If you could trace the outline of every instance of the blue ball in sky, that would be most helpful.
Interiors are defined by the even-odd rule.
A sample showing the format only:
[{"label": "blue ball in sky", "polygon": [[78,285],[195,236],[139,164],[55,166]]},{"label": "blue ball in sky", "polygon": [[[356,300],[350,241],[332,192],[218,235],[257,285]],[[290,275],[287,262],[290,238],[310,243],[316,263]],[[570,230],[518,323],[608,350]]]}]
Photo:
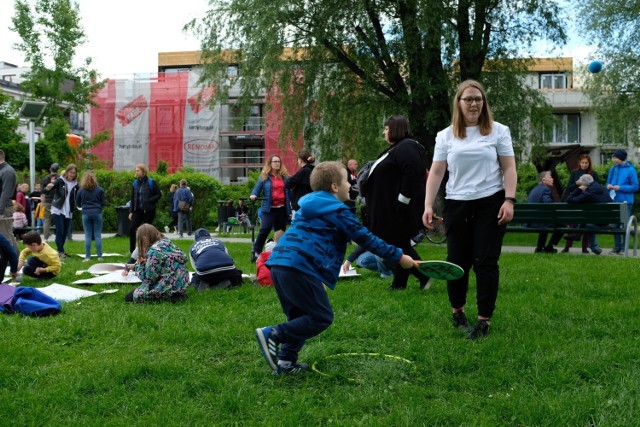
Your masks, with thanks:
[{"label": "blue ball in sky", "polygon": [[588,65],[589,72],[594,73],[594,74],[600,72],[602,69],[602,63],[598,61],[593,61]]}]

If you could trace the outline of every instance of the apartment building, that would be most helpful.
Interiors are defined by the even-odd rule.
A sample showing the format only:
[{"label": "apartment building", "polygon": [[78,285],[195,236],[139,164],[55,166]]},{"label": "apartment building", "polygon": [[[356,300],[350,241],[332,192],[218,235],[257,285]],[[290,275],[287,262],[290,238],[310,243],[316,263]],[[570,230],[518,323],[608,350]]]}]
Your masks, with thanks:
[{"label": "apartment building", "polygon": [[[20,85],[24,78],[23,75],[31,69],[28,67],[18,67],[17,65],[6,62],[0,61],[0,87],[1,91],[17,100],[22,100],[26,98],[26,94],[21,90]],[[70,125],[70,140],[77,141],[78,137],[82,138],[88,134],[88,113],[82,112],[68,111],[66,117]],[[25,136],[24,142],[28,142],[28,126],[26,121],[19,127],[18,132]],[[35,127],[35,141],[39,140],[43,135],[41,127]]]},{"label": "apartment building", "polygon": [[[289,171],[296,171],[296,152],[304,145],[302,140],[280,142],[280,110],[277,99],[269,99],[265,93],[250,108],[250,116],[242,120],[236,102],[240,90],[236,87],[230,90],[228,103],[210,108],[205,103],[212,94],[212,88],[204,88],[197,85],[201,60],[199,51],[159,52],[157,72],[135,76],[131,79],[111,79],[97,97],[98,108],[92,107],[89,114],[72,114],[69,118],[74,134],[92,134],[111,128],[114,137],[93,150],[94,154],[108,161],[115,170],[130,170],[138,163],[145,163],[154,170],[160,160],[167,162],[171,173],[185,165],[215,177],[224,183],[244,183],[251,170],[261,170],[266,157],[274,153],[282,156]],[[608,160],[615,149],[627,147],[627,141],[608,141],[605,145],[599,139],[596,119],[587,96],[582,91],[582,85],[587,75],[586,65],[575,65],[573,58],[538,58],[530,67],[525,80],[526,84],[541,91],[552,107],[557,120],[554,126],[544,131],[551,151],[572,150],[590,154],[596,165]],[[25,70],[10,64],[0,63],[0,83],[3,90],[20,98],[19,83],[21,73]],[[228,75],[237,75],[242,72],[238,64],[228,64]],[[629,150],[629,159],[634,160],[639,156],[635,150]]]}]

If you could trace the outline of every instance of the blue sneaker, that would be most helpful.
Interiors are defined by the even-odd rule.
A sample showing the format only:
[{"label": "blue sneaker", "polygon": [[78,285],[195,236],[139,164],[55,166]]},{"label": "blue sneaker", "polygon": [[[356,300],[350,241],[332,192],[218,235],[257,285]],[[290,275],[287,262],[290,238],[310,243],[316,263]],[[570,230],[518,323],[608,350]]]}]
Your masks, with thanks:
[{"label": "blue sneaker", "polygon": [[296,374],[301,373],[307,370],[308,366],[306,363],[291,363],[286,366],[282,366],[278,365],[277,368],[273,373],[276,375],[283,375]]},{"label": "blue sneaker", "polygon": [[264,358],[272,370],[276,371],[278,368],[277,362],[278,362],[277,354],[278,352],[278,343],[274,340],[273,327],[269,327],[258,328],[254,331],[260,348],[262,352]]}]

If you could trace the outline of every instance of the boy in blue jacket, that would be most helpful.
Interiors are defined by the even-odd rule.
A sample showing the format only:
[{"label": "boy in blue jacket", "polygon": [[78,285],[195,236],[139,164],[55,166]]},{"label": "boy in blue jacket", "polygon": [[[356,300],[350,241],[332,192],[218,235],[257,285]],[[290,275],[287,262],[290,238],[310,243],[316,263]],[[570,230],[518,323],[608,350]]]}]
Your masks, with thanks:
[{"label": "boy in blue jacket", "polygon": [[403,254],[401,249],[389,245],[369,232],[357,219],[345,203],[349,198],[350,187],[345,166],[338,162],[321,162],[312,172],[310,182],[313,192],[299,199],[299,210],[292,225],[277,243],[266,265],[270,268],[277,294],[287,321],[281,324],[256,329],[255,334],[263,355],[270,368],[277,374],[295,374],[307,369],[307,364],[297,362],[299,352],[307,339],[314,337],[329,327],[333,320],[334,315],[324,284],[331,289],[335,288],[348,241],[352,240],[369,251],[393,264],[398,263],[404,268],[412,268],[418,266],[412,258]]},{"label": "boy in blue jacket", "polygon": [[[606,187],[613,202],[622,203],[627,203],[627,222],[632,213],[634,201],[634,193],[638,191],[639,187],[638,176],[636,169],[627,159],[627,151],[620,149],[613,152],[612,159],[614,164],[610,169],[607,178]],[[614,234],[614,247],[611,254],[625,254],[624,248],[629,246],[623,235]],[[626,226],[626,222],[621,226]]]}]

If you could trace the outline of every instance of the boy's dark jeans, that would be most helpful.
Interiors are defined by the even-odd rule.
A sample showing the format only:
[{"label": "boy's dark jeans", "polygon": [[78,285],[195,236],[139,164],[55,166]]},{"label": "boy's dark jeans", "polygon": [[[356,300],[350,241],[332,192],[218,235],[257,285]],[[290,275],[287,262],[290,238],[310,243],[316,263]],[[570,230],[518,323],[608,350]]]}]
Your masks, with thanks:
[{"label": "boy's dark jeans", "polygon": [[45,268],[47,267],[47,264],[35,257],[30,257],[27,261],[23,268],[23,274],[38,279],[50,279],[56,276],[54,273],[48,272],[44,272],[39,274],[39,275],[35,273],[36,268],[40,267]]},{"label": "boy's dark jeans", "polygon": [[328,298],[327,292],[321,282],[312,276],[287,267],[273,266],[270,270],[278,297],[288,321],[275,326],[278,333],[278,341],[282,344],[278,355],[279,359],[296,363],[298,358],[298,354],[307,339],[318,335],[330,326],[333,321],[334,314]]}]

